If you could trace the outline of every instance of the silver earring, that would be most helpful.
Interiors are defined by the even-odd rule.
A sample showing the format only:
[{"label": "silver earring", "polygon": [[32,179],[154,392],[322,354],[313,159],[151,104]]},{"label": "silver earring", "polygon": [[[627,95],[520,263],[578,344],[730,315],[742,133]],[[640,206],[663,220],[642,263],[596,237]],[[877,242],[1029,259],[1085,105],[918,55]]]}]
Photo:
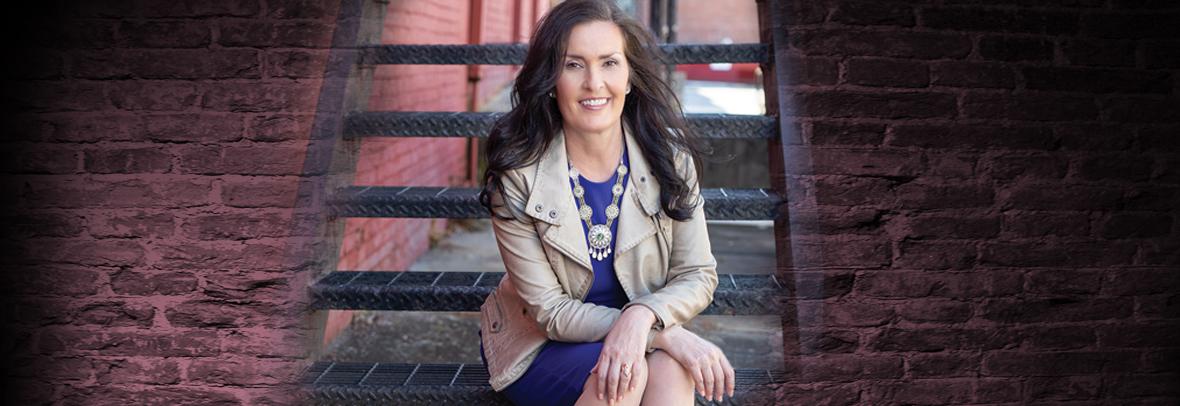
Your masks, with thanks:
[{"label": "silver earring", "polygon": [[552,91],[548,93],[549,97],[554,98],[555,98],[555,96],[554,91],[553,93]]},{"label": "silver earring", "polygon": [[631,86],[628,86],[625,92],[625,94],[629,94],[631,91]]}]

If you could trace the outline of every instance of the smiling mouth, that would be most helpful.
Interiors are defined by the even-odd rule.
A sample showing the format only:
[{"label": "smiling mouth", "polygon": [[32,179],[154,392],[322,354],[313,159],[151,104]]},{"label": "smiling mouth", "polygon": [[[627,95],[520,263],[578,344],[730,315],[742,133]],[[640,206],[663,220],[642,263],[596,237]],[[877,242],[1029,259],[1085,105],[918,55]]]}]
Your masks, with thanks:
[{"label": "smiling mouth", "polygon": [[609,100],[609,98],[596,98],[592,99],[588,99],[580,101],[579,103],[584,106],[589,107],[599,107],[605,105]]}]

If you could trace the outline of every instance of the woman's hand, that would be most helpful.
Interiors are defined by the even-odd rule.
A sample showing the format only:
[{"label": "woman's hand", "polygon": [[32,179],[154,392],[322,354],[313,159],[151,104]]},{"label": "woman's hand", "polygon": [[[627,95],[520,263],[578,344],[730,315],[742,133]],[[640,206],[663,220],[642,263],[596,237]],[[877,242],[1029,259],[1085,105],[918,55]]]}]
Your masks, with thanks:
[{"label": "woman's hand", "polygon": [[633,306],[624,311],[611,328],[605,339],[597,364],[590,372],[598,376],[598,399],[605,399],[612,403],[619,400],[623,393],[634,389],[637,383],[632,378],[639,372],[639,368],[646,368],[645,360],[648,334],[656,319],[654,313],[645,306]]},{"label": "woman's hand", "polygon": [[721,401],[723,395],[727,393],[732,398],[734,394],[735,382],[735,373],[727,358],[719,347],[680,326],[675,326],[662,330],[653,342],[654,346],[667,352],[672,358],[676,360],[692,374],[696,390],[704,397],[709,400]]}]

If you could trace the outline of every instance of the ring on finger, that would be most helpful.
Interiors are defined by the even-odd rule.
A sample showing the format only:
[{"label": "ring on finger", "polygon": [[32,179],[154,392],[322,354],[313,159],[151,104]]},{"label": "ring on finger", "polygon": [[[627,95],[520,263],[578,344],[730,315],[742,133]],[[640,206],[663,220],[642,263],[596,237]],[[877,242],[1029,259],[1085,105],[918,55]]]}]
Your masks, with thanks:
[{"label": "ring on finger", "polygon": [[621,374],[624,376],[630,376],[631,374],[631,370],[630,365],[626,364],[623,364],[621,370]]}]

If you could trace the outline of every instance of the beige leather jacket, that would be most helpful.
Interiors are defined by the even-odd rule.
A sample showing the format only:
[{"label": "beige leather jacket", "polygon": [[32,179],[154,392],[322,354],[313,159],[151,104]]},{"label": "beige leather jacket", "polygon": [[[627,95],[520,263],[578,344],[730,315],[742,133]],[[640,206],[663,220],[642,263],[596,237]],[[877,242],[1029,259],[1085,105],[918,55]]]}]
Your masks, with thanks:
[{"label": "beige leather jacket", "polygon": [[[505,172],[502,181],[507,201],[496,194],[492,200],[497,214],[511,219],[493,218],[494,231],[507,273],[481,307],[481,332],[492,388],[500,392],[524,373],[546,341],[589,342],[603,340],[622,310],[582,302],[594,280],[585,236],[570,189],[563,133],[559,133],[537,164]],[[649,336],[649,346],[656,330],[682,324],[710,305],[717,284],[716,263],[711,251],[702,202],[687,222],[674,221],[661,210],[658,185],[628,127],[624,132],[629,155],[630,179],[621,200],[614,254],[615,272],[630,301],[625,307],[640,305],[650,308],[658,319]],[[695,169],[688,154],[678,154],[675,167],[694,189],[694,198],[700,191]]]}]

